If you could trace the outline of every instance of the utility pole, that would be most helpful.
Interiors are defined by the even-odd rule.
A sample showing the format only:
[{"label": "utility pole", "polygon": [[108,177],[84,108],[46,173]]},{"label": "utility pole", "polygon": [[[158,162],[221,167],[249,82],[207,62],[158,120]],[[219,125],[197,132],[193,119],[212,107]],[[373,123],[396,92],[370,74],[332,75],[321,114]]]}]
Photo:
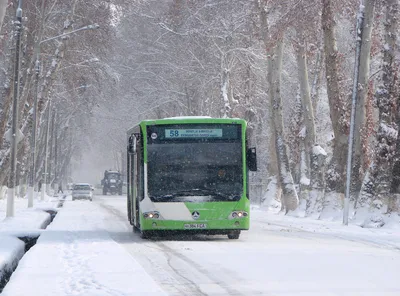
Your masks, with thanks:
[{"label": "utility pole", "polygon": [[21,140],[20,132],[18,126],[18,110],[19,88],[19,77],[20,55],[20,44],[22,25],[22,0],[19,0],[18,8],[16,12],[15,31],[16,42],[15,53],[14,78],[13,102],[12,115],[11,140],[11,167],[10,171],[8,188],[7,205],[6,217],[13,217],[15,213],[15,205],[14,207],[15,197],[16,174],[17,154],[17,147],[19,140]]}]

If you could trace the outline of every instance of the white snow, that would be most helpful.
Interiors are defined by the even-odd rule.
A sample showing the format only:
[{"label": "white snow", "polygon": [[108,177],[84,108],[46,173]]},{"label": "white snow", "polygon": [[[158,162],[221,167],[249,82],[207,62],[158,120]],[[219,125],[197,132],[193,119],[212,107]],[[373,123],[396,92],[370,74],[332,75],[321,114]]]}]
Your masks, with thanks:
[{"label": "white snow", "polygon": [[3,272],[8,272],[14,268],[18,261],[24,254],[24,243],[20,240],[18,238],[0,235],[0,241],[1,239],[0,248],[0,280],[2,277]]},{"label": "white snow", "polygon": [[305,176],[302,176],[300,180],[300,182],[302,185],[306,185],[306,186],[310,185],[310,179]]},{"label": "white snow", "polygon": [[322,155],[326,156],[327,154],[325,150],[319,145],[315,145],[313,148],[313,154],[316,155]]},{"label": "white snow", "polygon": [[14,203],[15,207],[15,216],[6,218],[6,211],[7,203],[5,199],[0,199],[0,280],[2,277],[4,272],[9,272],[13,270],[22,256],[24,255],[25,249],[25,244],[17,237],[32,236],[38,236],[42,230],[50,221],[50,214],[49,214],[43,210],[54,209],[59,200],[53,199],[46,202],[36,202],[35,208],[27,209],[28,199],[16,198]]},{"label": "white snow", "polygon": [[298,136],[301,138],[305,138],[306,136],[306,130],[307,132],[306,126],[303,126],[301,130],[299,131]]},{"label": "white snow", "polygon": [[397,139],[397,130],[392,127],[387,125],[383,123],[381,123],[380,126],[381,131],[388,137],[392,139]]},{"label": "white snow", "polygon": [[[126,217],[126,198],[114,196],[95,196],[94,201],[66,201],[51,225],[42,232],[37,244],[23,257],[1,296],[36,295],[97,295],[249,295],[360,296],[400,295],[398,280],[400,261],[400,228],[392,227],[388,224],[382,229],[362,229],[351,220],[349,226],[344,227],[339,220],[327,221],[290,217],[270,207],[270,211],[253,206],[251,212],[251,229],[242,233],[239,240],[229,240],[224,236],[201,236],[190,240],[181,237],[147,240],[143,240],[133,233]],[[11,248],[16,241],[9,238],[7,245]],[[393,223],[400,223],[394,218]]]},{"label": "white snow", "polygon": [[58,198],[49,198],[44,201],[35,200],[34,208],[27,208],[28,202],[27,198],[15,198],[15,216],[6,218],[6,212],[7,200],[0,200],[0,236],[6,235],[15,237],[33,234],[36,235],[40,233],[40,229],[46,226],[51,215],[44,211],[47,210],[55,210],[58,203]]},{"label": "white snow", "polygon": [[390,47],[388,43],[385,43],[384,46],[384,50],[389,51],[390,49]]},{"label": "white snow", "polygon": [[162,291],[158,286],[136,261],[117,244],[111,238],[105,229],[108,222],[113,218],[97,205],[88,201],[69,202],[66,203],[47,230],[41,234],[36,245],[25,255],[3,291],[2,296],[30,295],[33,288],[36,295],[44,296],[49,295],[83,295],[87,296],[116,295],[163,295]]}]

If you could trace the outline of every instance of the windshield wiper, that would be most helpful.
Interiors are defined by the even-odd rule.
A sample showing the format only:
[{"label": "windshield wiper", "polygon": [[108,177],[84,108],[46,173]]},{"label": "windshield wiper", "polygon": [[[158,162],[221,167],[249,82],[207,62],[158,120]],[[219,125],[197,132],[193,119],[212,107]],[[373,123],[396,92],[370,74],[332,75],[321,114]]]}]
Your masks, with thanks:
[{"label": "windshield wiper", "polygon": [[176,197],[189,196],[210,196],[219,198],[223,200],[229,200],[235,198],[235,195],[229,195],[215,190],[209,189],[201,189],[197,188],[195,189],[178,191],[178,192],[163,195],[157,196],[153,196],[152,198],[157,200],[164,199],[172,199]]}]

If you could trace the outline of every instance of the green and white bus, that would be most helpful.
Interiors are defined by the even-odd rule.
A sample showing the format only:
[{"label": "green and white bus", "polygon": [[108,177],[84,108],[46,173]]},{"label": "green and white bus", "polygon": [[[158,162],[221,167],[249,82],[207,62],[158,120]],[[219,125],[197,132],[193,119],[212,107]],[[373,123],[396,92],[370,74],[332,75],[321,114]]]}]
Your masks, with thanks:
[{"label": "green and white bus", "polygon": [[145,238],[168,231],[179,231],[187,233],[226,234],[231,239],[239,238],[241,230],[248,230],[250,204],[248,188],[248,170],[257,170],[256,149],[247,147],[246,134],[246,121],[241,119],[227,119],[204,117],[175,117],[156,120],[145,120],[128,130],[127,163],[127,206],[128,218],[134,229],[140,231],[141,237]]}]

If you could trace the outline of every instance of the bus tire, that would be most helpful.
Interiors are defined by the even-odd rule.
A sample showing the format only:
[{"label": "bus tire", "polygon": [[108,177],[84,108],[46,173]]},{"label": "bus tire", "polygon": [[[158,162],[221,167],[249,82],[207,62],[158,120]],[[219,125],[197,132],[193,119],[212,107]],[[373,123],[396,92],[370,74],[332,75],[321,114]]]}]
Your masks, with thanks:
[{"label": "bus tire", "polygon": [[140,236],[142,239],[146,239],[150,238],[150,236],[148,232],[149,231],[145,231],[141,230],[140,232]]},{"label": "bus tire", "polygon": [[128,198],[127,205],[127,209],[128,219],[131,225],[133,225],[132,218],[131,207],[131,203],[129,199]]},{"label": "bus tire", "polygon": [[228,233],[228,238],[231,239],[239,239],[240,234],[240,230],[238,231],[233,231],[230,233]]}]

